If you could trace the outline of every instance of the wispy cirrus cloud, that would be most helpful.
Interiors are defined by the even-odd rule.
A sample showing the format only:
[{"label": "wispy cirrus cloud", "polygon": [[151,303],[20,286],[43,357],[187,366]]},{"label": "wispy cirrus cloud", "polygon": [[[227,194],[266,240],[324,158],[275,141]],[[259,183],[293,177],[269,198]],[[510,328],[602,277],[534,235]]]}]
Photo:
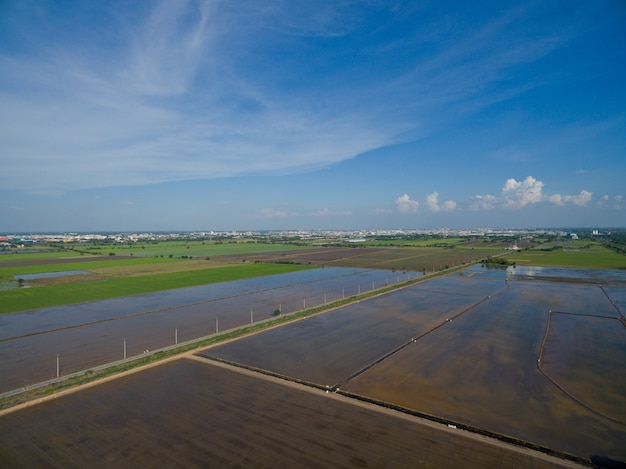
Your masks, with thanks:
[{"label": "wispy cirrus cloud", "polygon": [[[401,69],[388,73],[384,55],[375,53],[372,43],[355,41],[353,54],[380,70],[380,74],[367,74],[359,61],[346,60],[333,49],[317,49],[311,38],[340,39],[356,31],[371,40],[359,28],[366,13],[355,3],[322,2],[314,7],[290,2],[263,5],[210,1],[174,2],[162,1],[133,11],[133,21],[120,20],[121,13],[109,20],[111,42],[83,29],[71,32],[50,46],[46,37],[33,35],[30,46],[19,52],[0,49],[0,67],[4,71],[0,89],[0,153],[4,156],[0,184],[5,188],[58,190],[151,184],[163,182],[238,176],[245,174],[293,174],[327,167],[373,149],[400,142],[430,132],[425,123],[441,121],[452,115],[473,112],[521,93],[533,84],[504,86],[511,68],[538,60],[560,47],[567,39],[553,34],[541,35],[512,47],[501,46],[493,39],[526,12],[514,9],[490,20],[462,41],[449,41],[441,50],[413,55],[402,37],[394,38],[395,51],[403,50]],[[51,31],[58,27],[54,11],[45,12],[35,20],[47,22]],[[397,12],[384,6],[372,6],[391,22]],[[286,50],[288,58],[283,64],[275,58]],[[376,43],[378,48],[390,46],[385,41]],[[439,210],[452,209],[445,202]],[[503,86],[487,90],[495,82]]]}]

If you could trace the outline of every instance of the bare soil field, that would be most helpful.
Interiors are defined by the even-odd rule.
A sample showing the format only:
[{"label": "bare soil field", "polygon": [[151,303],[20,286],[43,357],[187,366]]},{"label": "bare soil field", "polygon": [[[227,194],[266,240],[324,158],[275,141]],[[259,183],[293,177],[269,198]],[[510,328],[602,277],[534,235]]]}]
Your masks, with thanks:
[{"label": "bare soil field", "polygon": [[429,272],[482,259],[494,254],[494,250],[484,249],[467,250],[430,247],[385,247],[381,248],[373,247],[328,247],[322,248],[254,253],[233,255],[215,256],[210,259],[214,260],[249,261],[274,262],[292,262],[306,264],[345,267],[369,268],[420,271],[425,270]]},{"label": "bare soil field", "polygon": [[0,466],[14,468],[29,467],[228,467],[285,468],[298,467],[317,468],[388,467],[399,468],[440,467],[476,469],[488,467],[510,468],[525,467],[541,468],[576,467],[573,463],[554,458],[399,414],[354,404],[331,393],[314,392],[264,378],[255,377],[197,361],[183,358],[49,401],[0,416]]}]

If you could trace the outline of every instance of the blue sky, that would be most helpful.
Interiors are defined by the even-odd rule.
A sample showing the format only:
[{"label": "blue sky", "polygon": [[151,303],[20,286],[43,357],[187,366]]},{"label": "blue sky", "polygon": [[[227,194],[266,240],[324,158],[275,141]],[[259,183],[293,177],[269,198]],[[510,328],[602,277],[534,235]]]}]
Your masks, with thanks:
[{"label": "blue sky", "polygon": [[45,231],[105,231],[267,229],[363,229],[495,227],[626,227],[626,4],[620,0],[527,2],[383,1],[166,1],[162,2],[6,0],[0,3],[0,232]]}]

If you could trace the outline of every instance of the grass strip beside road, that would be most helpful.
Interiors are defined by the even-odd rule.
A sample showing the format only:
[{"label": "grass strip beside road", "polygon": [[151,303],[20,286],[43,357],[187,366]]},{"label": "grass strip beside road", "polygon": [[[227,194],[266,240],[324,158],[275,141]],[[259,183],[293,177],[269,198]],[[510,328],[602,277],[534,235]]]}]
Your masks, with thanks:
[{"label": "grass strip beside road", "polygon": [[69,284],[30,288],[23,288],[0,291],[0,314],[93,301],[106,299],[194,286],[280,274],[314,268],[310,266],[294,264],[270,264],[258,263],[173,273],[146,275],[129,278],[111,278],[101,281]]}]

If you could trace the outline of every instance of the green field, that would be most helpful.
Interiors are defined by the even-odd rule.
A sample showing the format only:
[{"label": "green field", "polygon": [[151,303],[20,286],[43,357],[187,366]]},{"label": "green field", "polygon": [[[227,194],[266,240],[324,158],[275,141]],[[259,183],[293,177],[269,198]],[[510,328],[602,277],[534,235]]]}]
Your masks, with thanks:
[{"label": "green field", "polygon": [[[173,241],[127,245],[113,244],[101,245],[79,244],[62,246],[64,250],[49,251],[49,247],[41,247],[42,252],[2,255],[0,262],[28,261],[24,265],[0,267],[0,314],[31,309],[130,295],[294,271],[305,268],[304,265],[331,265],[370,268],[399,269],[434,271],[488,257],[490,252],[502,253],[503,243],[468,242],[462,238],[381,241],[385,247],[369,248],[361,244],[359,249],[344,251],[337,255],[347,257],[333,260],[333,251],[321,249],[319,255],[308,257],[310,251],[302,251],[303,257],[297,252],[304,247],[289,244],[244,242]],[[626,269],[626,256],[593,241],[582,240],[559,244],[543,244],[537,247],[506,253],[504,258],[519,265],[616,269]],[[23,288],[18,288],[17,278],[22,275],[73,270],[87,271],[89,275],[25,281]],[[284,251],[292,251],[291,255],[285,256]],[[254,263],[254,253],[260,263]],[[94,254],[94,259],[89,262],[90,254]],[[50,260],[59,260],[54,263],[44,263]],[[96,256],[108,256],[99,260]],[[294,264],[283,264],[287,260]]]},{"label": "green field", "polygon": [[561,267],[597,268],[604,269],[626,269],[626,256],[623,255],[596,243],[585,242],[581,241],[565,246],[544,246],[540,249],[532,249],[516,252],[512,252],[505,256],[506,259],[519,265]]},{"label": "green field", "polygon": [[101,281],[65,284],[32,288],[22,288],[0,291],[0,314],[54,306],[99,300],[117,297],[161,291],[170,289],[194,286],[284,273],[313,268],[309,266],[290,264],[260,264],[239,265],[181,272],[138,276],[131,278],[111,278]]},{"label": "green field", "polygon": [[118,266],[127,266],[131,265],[140,266],[155,266],[158,264],[177,264],[183,262],[179,259],[159,258],[142,258],[138,257],[133,259],[127,259],[97,260],[85,262],[75,262],[47,264],[42,264],[26,265],[14,267],[0,267],[0,281],[6,281],[13,280],[16,276],[40,273],[55,272],[61,272],[75,270],[80,270],[91,271],[97,269],[110,268]]}]

